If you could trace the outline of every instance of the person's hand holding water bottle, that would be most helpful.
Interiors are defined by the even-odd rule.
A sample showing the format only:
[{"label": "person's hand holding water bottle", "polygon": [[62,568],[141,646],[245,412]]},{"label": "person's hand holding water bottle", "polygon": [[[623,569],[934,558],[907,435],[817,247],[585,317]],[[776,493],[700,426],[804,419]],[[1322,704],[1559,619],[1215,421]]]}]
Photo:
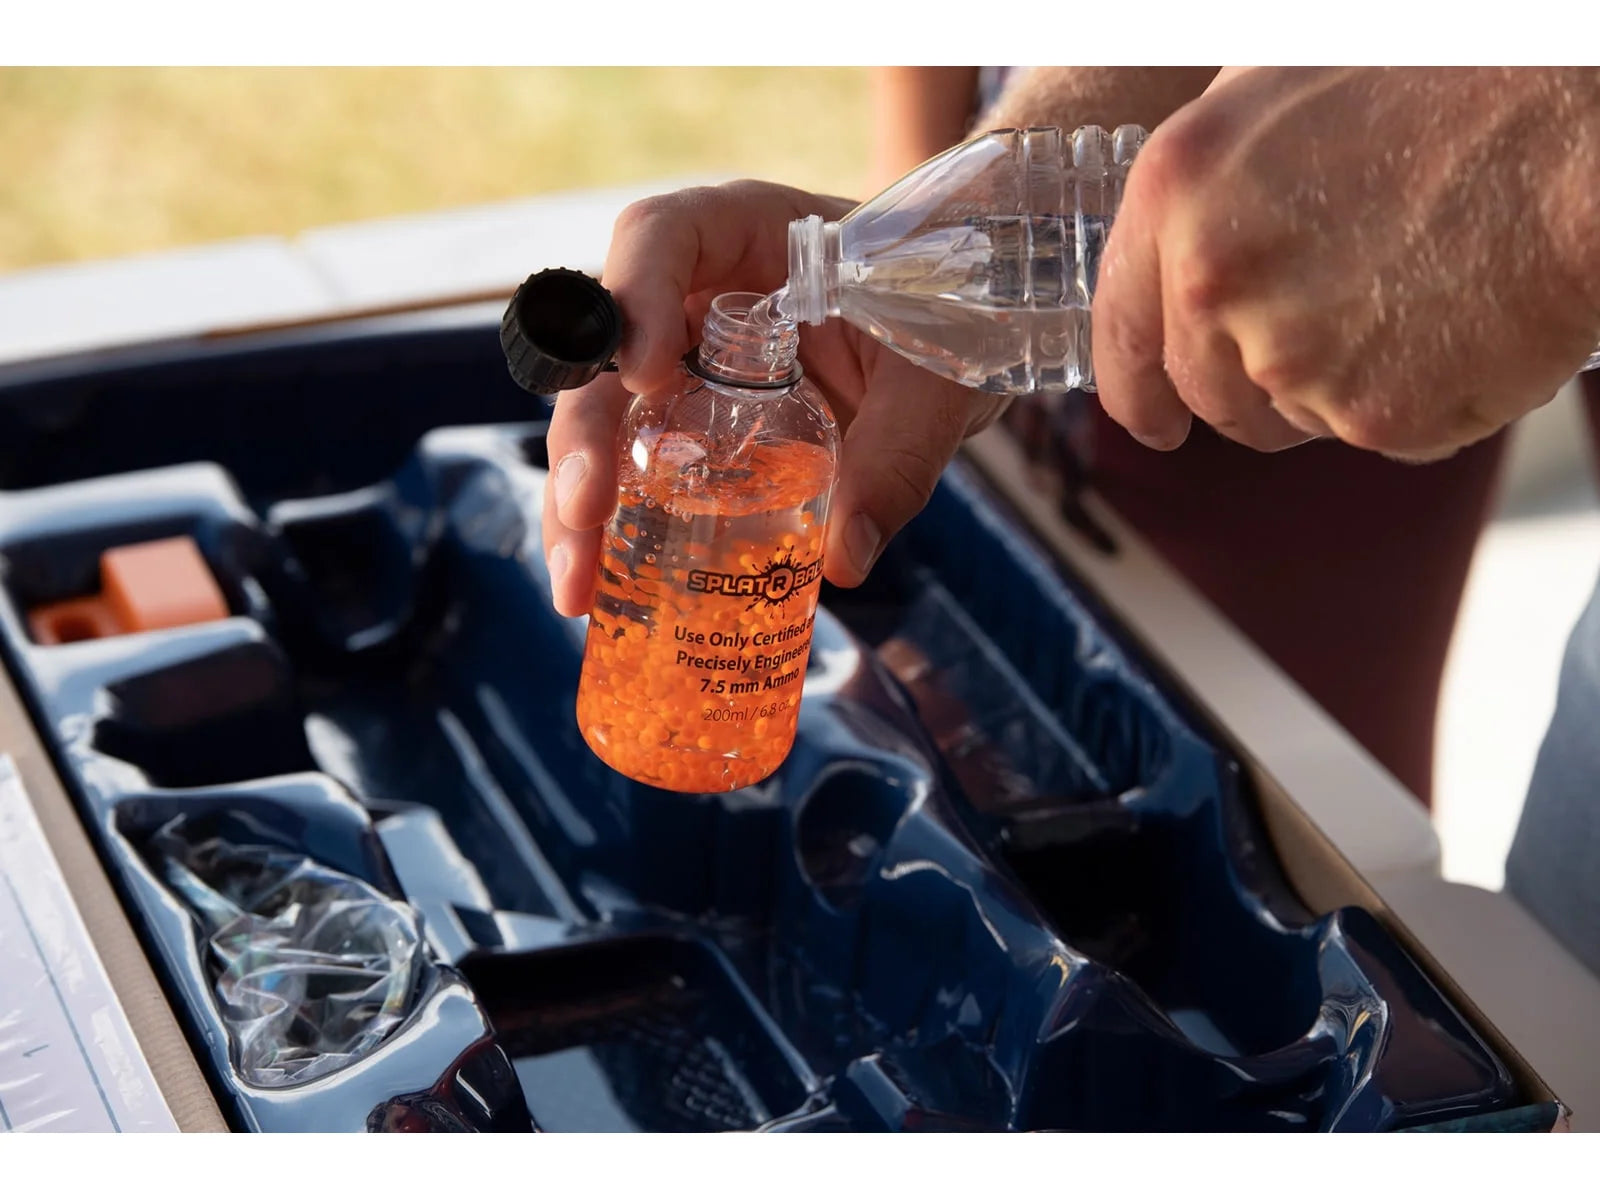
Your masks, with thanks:
[{"label": "person's hand holding water bottle", "polygon": [[[628,331],[617,356],[618,370],[558,399],[547,440],[551,465],[544,505],[543,536],[557,610],[567,615],[587,614],[591,608],[602,527],[617,503],[616,451],[619,426],[631,395],[664,384],[690,347],[713,297],[728,291],[772,292],[786,284],[789,222],[813,214],[836,220],[852,207],[851,202],[772,184],[744,182],[687,190],[630,205],[617,222],[602,278],[623,311]],[[822,388],[846,433],[825,551],[826,577],[846,587],[861,582],[889,538],[922,508],[963,439],[987,425],[1004,407],[1004,397],[981,393],[935,377],[841,321],[802,328],[800,358],[809,378]]]},{"label": "person's hand holding water bottle", "polygon": [[1549,399],[1595,349],[1600,330],[1600,72],[1595,69],[1254,69],[1230,70],[1153,132],[1134,167],[1102,264],[1093,311],[1093,352],[1102,403],[1112,417],[1145,443],[1165,450],[1183,443],[1194,415],[1237,442],[1271,451],[1323,434],[1398,458],[1432,460],[1480,439]]}]

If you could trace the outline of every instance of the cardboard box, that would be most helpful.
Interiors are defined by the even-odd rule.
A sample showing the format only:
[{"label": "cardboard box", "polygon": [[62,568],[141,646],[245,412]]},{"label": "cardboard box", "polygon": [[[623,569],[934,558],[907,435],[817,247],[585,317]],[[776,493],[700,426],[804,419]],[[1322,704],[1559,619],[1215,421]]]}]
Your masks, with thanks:
[{"label": "cardboard box", "polygon": [[[1093,494],[1081,498],[1084,511],[1111,539],[1110,553],[1065,520],[1049,490],[1038,487],[1010,434],[993,428],[970,443],[966,455],[1086,593],[1097,597],[1174,688],[1205,716],[1248,771],[1265,825],[1292,884],[1313,910],[1356,904],[1374,913],[1427,969],[1458,1009],[1479,1029],[1533,1102],[1530,1107],[1470,1123],[1474,1127],[1566,1129],[1571,1123],[1567,1107],[1500,1028],[1528,996],[1509,995],[1489,1013],[1457,979],[1462,958],[1434,953],[1441,939],[1413,926],[1429,908],[1420,898],[1437,895],[1439,847],[1426,813],[1369,755],[1159,559]],[[0,747],[13,755],[94,941],[175,1118],[186,1131],[227,1128],[206,1081],[111,885],[11,682],[0,682]],[[1549,943],[1529,938],[1519,970],[1534,980],[1548,967],[1569,983],[1578,1011],[1600,1012],[1600,984]],[[1546,1053],[1540,1064],[1548,1075],[1552,1058]]]}]

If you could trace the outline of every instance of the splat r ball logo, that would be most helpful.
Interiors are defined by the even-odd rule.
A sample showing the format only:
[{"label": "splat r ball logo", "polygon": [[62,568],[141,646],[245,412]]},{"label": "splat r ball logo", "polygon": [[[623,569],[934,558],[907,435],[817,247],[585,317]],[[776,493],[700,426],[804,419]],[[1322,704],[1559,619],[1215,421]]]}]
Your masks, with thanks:
[{"label": "splat r ball logo", "polygon": [[733,574],[694,569],[688,573],[687,586],[690,591],[738,598],[750,597],[750,607],[783,605],[792,594],[818,580],[822,573],[822,562],[820,558],[807,563],[796,562],[787,550],[774,555],[759,573]]}]

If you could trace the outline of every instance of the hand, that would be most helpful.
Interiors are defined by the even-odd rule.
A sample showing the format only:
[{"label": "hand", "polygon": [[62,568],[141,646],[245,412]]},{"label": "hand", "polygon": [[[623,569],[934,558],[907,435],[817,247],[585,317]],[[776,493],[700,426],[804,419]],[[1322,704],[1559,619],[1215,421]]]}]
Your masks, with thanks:
[{"label": "hand", "polygon": [[1153,133],[1136,162],[1102,263],[1093,315],[1093,351],[1101,399],[1108,413],[1144,443],[1167,450],[1182,443],[1194,414],[1236,442],[1271,451],[1323,434],[1403,459],[1444,457],[1547,401],[1593,350],[1600,331],[1600,73],[1595,70],[1258,69],[1228,71]]},{"label": "hand", "polygon": [[[617,358],[619,370],[558,399],[546,442],[552,467],[546,486],[542,534],[557,610],[572,617],[590,612],[602,529],[617,505],[617,433],[631,396],[669,383],[682,357],[697,339],[700,324],[714,296],[729,291],[772,292],[787,279],[787,232],[790,221],[815,213],[834,220],[850,209],[851,203],[772,184],[743,182],[676,193],[631,205],[618,219],[602,278],[623,310],[628,330]],[[986,426],[1002,409],[1004,400],[949,383],[911,364],[842,321],[802,329],[800,357],[809,378],[822,389],[845,433],[824,554],[826,578],[853,587],[864,578],[888,538],[922,508],[964,438]]]}]

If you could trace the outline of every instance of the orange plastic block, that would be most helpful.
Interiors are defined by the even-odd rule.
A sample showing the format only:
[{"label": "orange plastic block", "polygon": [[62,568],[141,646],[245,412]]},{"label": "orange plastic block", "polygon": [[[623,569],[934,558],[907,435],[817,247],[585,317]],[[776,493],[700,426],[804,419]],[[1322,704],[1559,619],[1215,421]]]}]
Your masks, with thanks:
[{"label": "orange plastic block", "polygon": [[100,558],[101,594],[42,606],[29,613],[29,623],[35,640],[43,645],[217,621],[229,616],[226,600],[192,538],[185,536],[107,550]]},{"label": "orange plastic block", "polygon": [[36,644],[51,645],[108,637],[122,632],[118,619],[101,596],[89,596],[40,606],[27,613],[30,632]]},{"label": "orange plastic block", "polygon": [[118,618],[125,632],[152,630],[223,620],[230,614],[225,600],[192,538],[185,536],[108,550],[101,557],[102,594]]}]

